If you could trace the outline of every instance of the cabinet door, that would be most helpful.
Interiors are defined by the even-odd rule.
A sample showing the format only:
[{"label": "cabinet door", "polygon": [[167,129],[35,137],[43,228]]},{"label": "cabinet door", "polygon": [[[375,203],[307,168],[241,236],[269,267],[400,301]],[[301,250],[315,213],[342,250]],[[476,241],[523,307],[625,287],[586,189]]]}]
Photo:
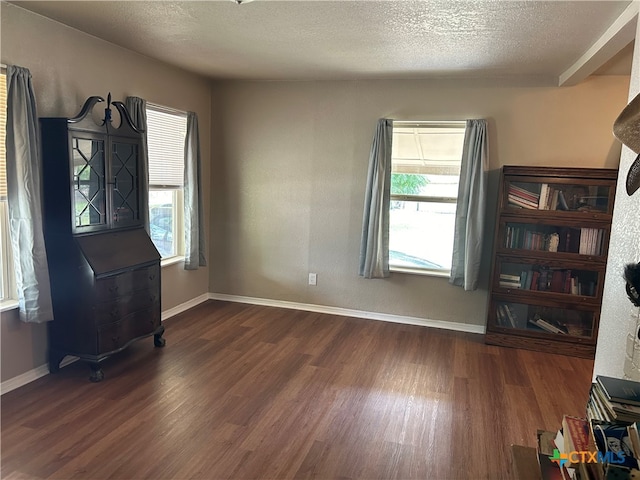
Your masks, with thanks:
[{"label": "cabinet door", "polygon": [[117,228],[141,224],[144,217],[141,207],[140,194],[141,190],[140,185],[140,170],[139,147],[137,142],[125,139],[113,139],[111,143],[111,188],[110,193],[111,221],[112,227]]},{"label": "cabinet door", "polygon": [[595,341],[598,314],[595,308],[584,305],[573,307],[566,307],[559,304],[546,304],[539,302],[515,301],[507,296],[500,296],[492,300],[490,307],[490,329],[508,331],[522,335],[528,335],[571,342],[588,343]]},{"label": "cabinet door", "polygon": [[105,155],[105,144],[104,140],[91,135],[92,134],[78,134],[71,136],[72,200],[72,208],[73,224],[75,233],[91,231],[106,227],[107,223],[105,185],[106,174]]},{"label": "cabinet door", "polygon": [[558,213],[562,215],[573,215],[579,212],[586,218],[603,218],[612,214],[614,191],[610,182],[605,180],[587,179],[553,179],[519,176],[506,176],[505,181],[502,206],[505,211],[524,211],[530,214],[534,211],[534,215],[546,215],[550,213]]}]

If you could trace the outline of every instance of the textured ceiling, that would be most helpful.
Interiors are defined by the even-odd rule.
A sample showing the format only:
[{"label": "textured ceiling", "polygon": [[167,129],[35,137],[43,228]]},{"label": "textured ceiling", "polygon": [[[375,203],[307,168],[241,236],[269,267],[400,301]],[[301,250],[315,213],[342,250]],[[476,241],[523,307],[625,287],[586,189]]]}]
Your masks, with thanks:
[{"label": "textured ceiling", "polygon": [[[239,5],[229,0],[191,2],[146,1],[29,1],[12,3],[126,48],[200,74],[215,78],[270,79],[315,79],[473,77],[519,77],[555,81],[595,43],[626,9],[630,1],[411,1],[360,0],[353,1],[257,0]],[[627,61],[623,59],[617,68],[628,69]]]}]

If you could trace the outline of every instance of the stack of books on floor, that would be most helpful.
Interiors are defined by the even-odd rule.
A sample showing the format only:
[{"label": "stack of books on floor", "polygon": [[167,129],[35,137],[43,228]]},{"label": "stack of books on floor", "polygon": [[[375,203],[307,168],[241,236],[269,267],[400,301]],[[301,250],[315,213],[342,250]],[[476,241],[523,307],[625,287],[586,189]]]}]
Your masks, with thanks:
[{"label": "stack of books on floor", "polygon": [[633,381],[602,376],[596,376],[596,382],[592,383],[585,419],[564,415],[562,423],[562,427],[555,435],[549,432],[538,432],[538,455],[543,479],[600,480],[631,480],[640,479],[640,437],[638,430],[640,423],[640,383]]}]

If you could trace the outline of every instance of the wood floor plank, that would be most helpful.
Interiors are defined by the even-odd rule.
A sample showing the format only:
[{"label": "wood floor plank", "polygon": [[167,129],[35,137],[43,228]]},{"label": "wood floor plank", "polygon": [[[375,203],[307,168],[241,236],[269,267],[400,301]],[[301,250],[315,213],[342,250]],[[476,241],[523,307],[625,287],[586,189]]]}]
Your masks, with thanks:
[{"label": "wood floor plank", "polygon": [[483,336],[332,315],[210,300],[165,322],[167,346],[158,350],[148,338],[104,362],[105,380],[96,384],[88,382],[88,367],[79,361],[8,394],[1,398],[1,478],[25,479],[427,479],[512,479],[509,444],[535,445],[536,429],[558,429],[564,413],[583,416],[594,362],[588,360],[484,345]]}]

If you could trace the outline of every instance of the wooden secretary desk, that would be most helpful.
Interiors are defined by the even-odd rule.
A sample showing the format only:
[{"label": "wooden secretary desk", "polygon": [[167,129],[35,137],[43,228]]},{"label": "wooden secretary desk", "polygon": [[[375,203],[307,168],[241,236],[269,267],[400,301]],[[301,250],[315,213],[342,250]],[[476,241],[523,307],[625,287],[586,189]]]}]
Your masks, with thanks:
[{"label": "wooden secretary desk", "polygon": [[[164,346],[164,327],[161,323],[160,286],[160,256],[144,228],[148,213],[147,190],[140,155],[143,145],[142,132],[135,127],[124,104],[112,101],[109,95],[103,121],[95,122],[92,113],[95,105],[105,101],[99,96],[90,97],[75,118],[40,118],[42,154],[44,210],[44,230],[51,284],[54,318],[48,325],[49,351],[49,371],[56,372],[62,359],[67,355],[73,355],[89,363],[91,370],[90,380],[96,382],[104,379],[100,362],[138,339],[153,335],[155,347]],[[119,123],[112,120],[111,105],[119,112]]]}]

